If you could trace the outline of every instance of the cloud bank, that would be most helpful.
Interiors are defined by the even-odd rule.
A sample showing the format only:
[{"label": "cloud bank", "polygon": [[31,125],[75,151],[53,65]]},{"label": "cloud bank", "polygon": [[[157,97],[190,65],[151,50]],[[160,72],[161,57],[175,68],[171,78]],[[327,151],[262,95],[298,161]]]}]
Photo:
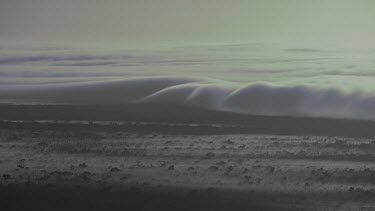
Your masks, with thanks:
[{"label": "cloud bank", "polygon": [[370,96],[360,92],[344,93],[337,89],[318,89],[306,86],[275,86],[264,84],[252,84],[240,87],[223,86],[207,79],[187,78],[142,78],[127,80],[115,80],[98,82],[68,83],[49,85],[0,86],[0,98],[2,102],[54,104],[103,104],[101,105],[132,103],[164,103],[197,107],[206,109],[228,111],[239,113],[258,115],[281,116],[320,117],[375,120],[375,96]]},{"label": "cloud bank", "polygon": [[0,47],[0,103],[37,104],[113,104],[158,102],[248,114],[278,116],[324,117],[375,120],[375,80],[373,71],[375,51],[370,49],[358,50],[334,48],[287,46],[269,44],[249,43],[250,44],[204,45],[159,48],[143,50],[92,50],[63,48],[51,46],[25,47]]}]

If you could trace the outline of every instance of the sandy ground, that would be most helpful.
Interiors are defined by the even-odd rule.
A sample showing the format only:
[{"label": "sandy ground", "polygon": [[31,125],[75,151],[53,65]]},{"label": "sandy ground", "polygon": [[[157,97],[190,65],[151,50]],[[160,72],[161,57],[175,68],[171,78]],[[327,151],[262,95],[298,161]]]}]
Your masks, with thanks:
[{"label": "sandy ground", "polygon": [[166,210],[360,210],[375,210],[375,141],[371,139],[313,136],[248,135],[244,134],[220,135],[193,135],[186,132],[179,134],[152,132],[81,130],[46,130],[42,123],[36,127],[17,129],[1,128],[0,133],[0,169],[1,177],[0,202],[9,210],[31,209],[40,210]]}]

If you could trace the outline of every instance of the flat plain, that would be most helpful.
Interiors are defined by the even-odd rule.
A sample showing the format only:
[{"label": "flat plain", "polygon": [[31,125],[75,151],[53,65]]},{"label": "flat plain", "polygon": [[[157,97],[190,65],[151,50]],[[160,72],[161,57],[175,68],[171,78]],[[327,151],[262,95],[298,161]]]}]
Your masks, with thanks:
[{"label": "flat plain", "polygon": [[[0,124],[0,170],[1,176],[0,203],[9,210],[103,210],[107,209],[120,210],[375,210],[375,140],[370,137],[363,137],[332,135],[303,135],[304,130],[297,134],[290,134],[287,129],[285,134],[278,134],[280,130],[254,131],[249,127],[220,123],[197,124],[192,122],[177,123],[173,121],[161,122],[82,120],[3,120]],[[272,119],[264,117],[268,120],[258,126],[270,125],[273,129],[279,126],[270,124]],[[325,131],[317,126],[318,134]],[[335,122],[339,120],[319,120]],[[372,124],[370,121],[361,124]]]}]

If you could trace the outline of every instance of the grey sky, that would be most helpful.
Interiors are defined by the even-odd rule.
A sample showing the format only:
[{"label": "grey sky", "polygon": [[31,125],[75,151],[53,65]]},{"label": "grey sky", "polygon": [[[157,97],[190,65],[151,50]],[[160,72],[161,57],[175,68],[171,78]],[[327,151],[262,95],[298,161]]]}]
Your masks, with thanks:
[{"label": "grey sky", "polygon": [[375,1],[369,0],[192,0],[186,1],[180,0],[64,0],[1,0],[0,5],[0,37],[7,39],[36,40],[68,40],[104,40],[116,42],[123,40],[181,41],[216,42],[269,41],[330,42],[348,42],[369,43],[374,41],[375,33]]}]

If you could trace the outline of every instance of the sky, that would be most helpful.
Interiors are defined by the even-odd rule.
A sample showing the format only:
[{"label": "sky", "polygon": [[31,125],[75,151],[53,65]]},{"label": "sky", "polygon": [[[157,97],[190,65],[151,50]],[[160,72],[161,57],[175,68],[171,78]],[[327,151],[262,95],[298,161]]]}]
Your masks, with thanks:
[{"label": "sky", "polygon": [[367,45],[375,42],[375,1],[371,0],[211,0],[108,0],[104,1],[95,0],[0,0],[0,38],[6,40],[68,42],[80,41],[85,42],[97,42],[122,44],[137,43],[179,42],[218,43],[254,42],[278,42],[323,43],[335,42],[341,44]]}]

